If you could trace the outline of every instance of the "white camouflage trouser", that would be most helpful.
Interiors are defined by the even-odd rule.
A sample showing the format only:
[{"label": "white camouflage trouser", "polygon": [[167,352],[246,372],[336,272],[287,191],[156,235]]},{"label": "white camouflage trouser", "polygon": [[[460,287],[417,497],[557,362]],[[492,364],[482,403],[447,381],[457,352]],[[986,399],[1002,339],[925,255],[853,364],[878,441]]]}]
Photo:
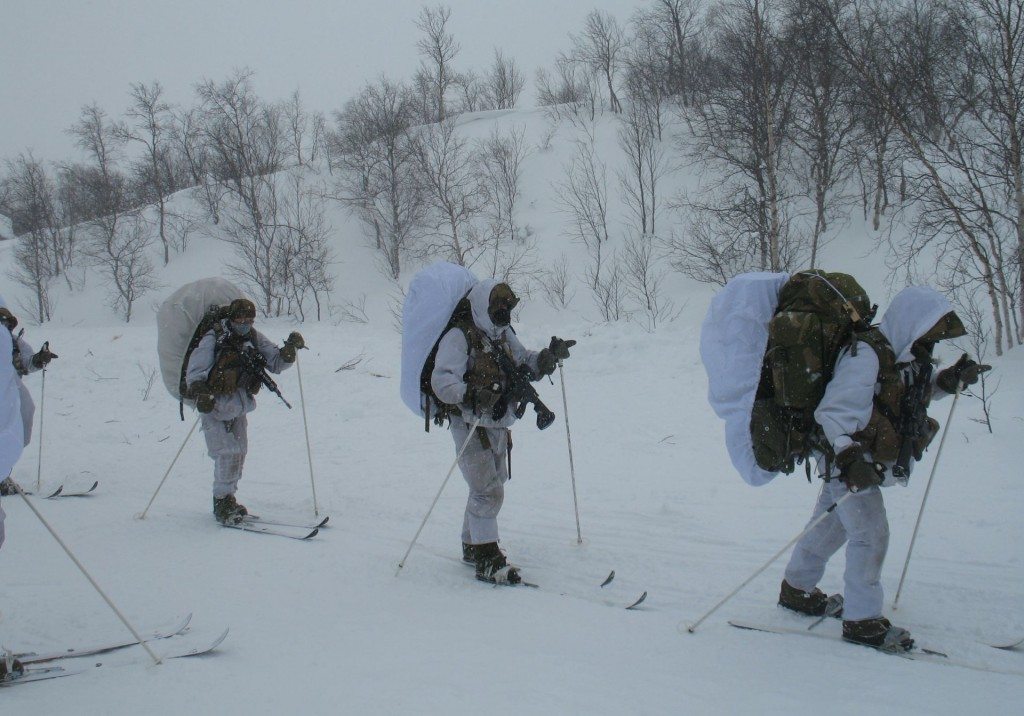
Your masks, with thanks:
[{"label": "white camouflage trouser", "polygon": [[0,509],[0,548],[3,545],[5,537],[5,527],[4,529],[5,516],[6,516],[1,506]]},{"label": "white camouflage trouser", "polygon": [[205,414],[202,417],[202,429],[204,433],[209,455],[214,461],[213,498],[220,498],[234,494],[241,476],[247,449],[247,416],[244,414],[230,421],[222,421]]},{"label": "white camouflage trouser", "polygon": [[[508,479],[507,458],[508,430],[504,428],[480,428],[470,440],[459,461],[459,466],[469,489],[462,532],[462,542],[469,544],[484,544],[498,541],[497,516],[503,504],[504,484]],[[451,431],[457,450],[461,448],[471,428],[459,416],[452,416]],[[490,448],[485,448],[479,436],[479,432],[485,432]]]},{"label": "white camouflage trouser", "polygon": [[[889,529],[881,491],[877,486],[860,491],[842,503],[797,543],[785,572],[785,579],[791,586],[806,592],[812,591],[823,575],[827,561],[843,544],[847,542],[844,580],[844,597],[843,618],[848,621],[881,617],[884,595],[880,580],[881,571],[888,547]],[[837,478],[823,485],[813,512],[811,522],[848,492],[844,483]]]},{"label": "white camouflage trouser", "polygon": [[30,393],[24,384],[19,380],[19,389],[21,413],[24,429],[24,446],[28,446],[30,442],[33,427],[35,406]]}]

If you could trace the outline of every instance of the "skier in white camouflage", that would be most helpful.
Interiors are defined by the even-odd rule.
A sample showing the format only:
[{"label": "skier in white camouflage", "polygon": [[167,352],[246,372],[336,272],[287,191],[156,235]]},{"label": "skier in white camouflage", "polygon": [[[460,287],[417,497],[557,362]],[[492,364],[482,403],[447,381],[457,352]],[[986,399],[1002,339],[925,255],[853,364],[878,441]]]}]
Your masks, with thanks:
[{"label": "skier in white camouflage", "polygon": [[249,512],[234,498],[247,451],[247,414],[256,408],[255,396],[261,385],[259,378],[245,363],[243,354],[258,354],[257,360],[265,361],[265,369],[273,373],[280,373],[296,361],[296,351],[304,347],[304,340],[299,332],[291,332],[280,349],[253,327],[256,313],[255,304],[241,297],[230,304],[227,318],[221,320],[203,336],[189,358],[185,379],[189,393],[202,417],[202,428],[210,457],[214,460],[213,509],[215,518],[223,524],[238,523]]},{"label": "skier in white camouflage", "polygon": [[[952,366],[932,374],[932,350],[938,341],[965,336],[965,329],[948,301],[939,293],[927,287],[909,287],[897,294],[878,327],[888,344],[861,343],[861,350],[842,352],[814,416],[832,447],[834,457],[817,461],[825,481],[812,514],[812,521],[849,492],[854,493],[797,543],[786,569],[779,599],[780,606],[811,615],[824,615],[829,598],[817,587],[830,557],[847,543],[842,611],[844,639],[877,647],[910,649],[914,644],[908,630],[893,626],[882,614],[883,592],[880,579],[890,534],[880,486],[904,482],[939,427],[925,412],[932,397],[942,398],[978,381],[980,373],[990,369],[964,355]],[[900,423],[907,419],[906,411],[915,411],[928,427],[917,439],[900,435]],[[881,462],[875,458],[898,451],[902,457]]]},{"label": "skier in white camouflage", "polygon": [[[17,384],[20,397],[20,412],[23,424],[24,446],[30,444],[34,420],[35,404],[23,380],[24,375],[43,369],[58,356],[50,351],[48,342],[37,352],[33,352],[31,346],[19,335],[14,332],[19,320],[0,301],[0,322],[10,333],[12,340],[12,364],[17,376]],[[0,495],[11,495],[16,493],[12,478],[8,475],[0,484]]]},{"label": "skier in white camouflage", "polygon": [[475,564],[477,578],[485,581],[514,584],[522,581],[518,571],[508,563],[498,544],[497,516],[503,504],[505,483],[509,478],[507,455],[510,445],[510,428],[517,420],[509,393],[510,380],[492,354],[495,348],[504,351],[515,366],[527,366],[534,381],[551,374],[561,359],[567,358],[575,341],[553,337],[549,346],[537,352],[525,349],[510,326],[512,312],[519,300],[508,285],[492,278],[477,283],[469,292],[468,299],[471,309],[467,315],[456,315],[453,325],[440,339],[430,383],[436,397],[449,406],[450,427],[457,451],[465,443],[474,421],[479,418],[479,425],[458,462],[469,491],[462,530],[463,560]]}]

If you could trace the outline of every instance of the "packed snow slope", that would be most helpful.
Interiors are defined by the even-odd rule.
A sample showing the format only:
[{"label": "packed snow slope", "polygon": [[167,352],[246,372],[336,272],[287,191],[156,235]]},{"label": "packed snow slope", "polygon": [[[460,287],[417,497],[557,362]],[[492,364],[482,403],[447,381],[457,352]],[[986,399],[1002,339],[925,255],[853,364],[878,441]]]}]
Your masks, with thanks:
[{"label": "packed snow slope", "polygon": [[[774,606],[786,554],[691,635],[684,629],[801,531],[819,489],[800,473],[751,489],[731,470],[720,424],[706,403],[706,381],[697,352],[699,326],[713,290],[674,277],[668,286],[680,317],[649,334],[635,322],[598,323],[582,283],[570,310],[555,312],[535,292],[524,301],[515,324],[526,346],[541,347],[555,334],[580,341],[565,366],[583,544],[578,545],[558,374],[537,388],[560,419],[540,433],[529,414],[516,429],[512,473],[500,519],[503,546],[539,589],[494,587],[478,582],[458,558],[465,486],[456,470],[400,576],[395,569],[451,465],[455,450],[447,430],[424,428],[399,400],[399,339],[386,310],[392,286],[380,277],[353,221],[336,215],[337,302],[367,293],[370,323],[258,320],[257,327],[277,342],[298,327],[311,349],[301,353],[301,374],[320,512],[332,519],[317,537],[305,543],[222,528],[211,518],[211,465],[198,432],[191,437],[145,520],[137,520],[196,418],[187,412],[184,423],[157,379],[147,397],[148,374],[156,367],[156,335],[151,309],[127,326],[106,309],[101,282],[89,276],[83,289],[61,297],[55,320],[25,332],[33,346],[48,340],[60,357],[46,374],[44,424],[13,474],[24,486],[35,487],[41,437],[43,488],[101,483],[92,497],[33,501],[133,623],[146,631],[194,613],[189,644],[232,630],[215,654],[151,666],[140,648],[65,663],[87,673],[0,691],[3,714],[96,713],[609,713],[1013,713],[1024,699],[1024,655],[984,645],[1024,636],[1024,481],[1024,351],[995,360],[992,434],[980,422],[980,402],[964,397],[957,403],[895,620],[925,645],[990,671],[904,660],[841,642],[739,631],[726,625],[730,617],[800,628],[809,623]],[[16,651],[45,651],[123,637],[126,631],[21,500],[5,498],[8,540],[0,552],[0,643]],[[302,520],[313,518],[298,372],[292,369],[278,380],[294,411],[264,391],[250,420],[250,450],[238,496],[253,512]],[[564,252],[580,267],[584,253],[559,238],[563,219],[552,210],[550,186],[571,149],[565,136],[529,159],[524,217],[539,240],[542,265]],[[892,535],[883,581],[891,601],[936,451],[934,446],[907,487],[885,490]],[[885,309],[881,260],[860,225],[854,223],[827,251],[830,265],[859,275]],[[165,287],[145,300],[151,304],[189,280],[222,271],[230,252],[218,242],[198,241],[160,273]],[[538,114],[476,117],[482,137],[494,123],[523,122],[534,138],[545,131]],[[834,559],[821,586],[831,592],[842,590],[842,554]],[[32,374],[27,383],[40,404],[42,374]],[[646,589],[650,596],[638,610],[623,609]],[[831,619],[817,629],[837,636],[841,625]],[[950,400],[933,409],[945,426]],[[618,576],[604,589],[598,586],[613,568]]]}]

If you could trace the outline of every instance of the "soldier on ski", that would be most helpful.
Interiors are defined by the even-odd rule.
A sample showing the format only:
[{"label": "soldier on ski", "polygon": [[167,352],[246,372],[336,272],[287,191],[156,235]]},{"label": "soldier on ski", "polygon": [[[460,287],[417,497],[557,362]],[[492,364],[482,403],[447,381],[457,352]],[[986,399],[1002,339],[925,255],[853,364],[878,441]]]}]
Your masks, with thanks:
[{"label": "soldier on ski", "polygon": [[[512,311],[520,301],[508,285],[492,278],[477,283],[468,293],[469,311],[460,314],[457,307],[454,325],[440,339],[429,383],[436,397],[448,406],[451,431],[457,451],[466,442],[466,447],[458,462],[469,491],[462,530],[463,560],[475,564],[477,578],[486,581],[515,584],[521,581],[518,571],[508,563],[498,544],[497,516],[503,504],[504,484],[509,478],[507,457],[511,446],[509,429],[517,419],[513,408],[522,396],[511,395],[512,382],[493,351],[503,351],[515,367],[527,366],[534,381],[553,373],[559,361],[569,357],[569,350],[576,342],[553,337],[549,346],[537,352],[526,350],[510,325]],[[473,424],[479,418],[474,437],[466,441]]]},{"label": "soldier on ski", "polygon": [[892,625],[882,614],[883,594],[880,577],[890,534],[880,487],[906,481],[913,466],[938,430],[938,423],[925,413],[932,398],[940,399],[978,381],[980,373],[990,369],[964,355],[953,365],[932,375],[932,351],[937,342],[963,336],[967,332],[947,299],[928,287],[909,287],[897,294],[877,330],[862,335],[857,351],[845,348],[837,360],[833,374],[813,415],[831,448],[831,455],[818,454],[818,469],[824,482],[813,512],[812,521],[848,493],[853,493],[798,542],[786,569],[778,604],[795,611],[818,616],[825,614],[830,600],[817,586],[829,558],[846,542],[845,586],[841,612],[844,639],[869,645],[908,649],[914,644],[908,631]]},{"label": "soldier on ski", "polygon": [[[6,306],[0,305],[0,322],[10,333],[13,344],[12,351],[12,364],[17,376],[17,381],[20,398],[20,411],[23,424],[24,442],[25,447],[29,444],[33,427],[35,406],[30,394],[22,379],[25,375],[45,368],[51,360],[59,357],[49,350],[49,344],[45,343],[39,352],[34,352],[28,343],[21,336],[14,333],[19,321]],[[4,480],[0,481],[0,495],[11,495],[16,493],[12,478],[8,475]]]},{"label": "soldier on ski", "polygon": [[189,393],[202,417],[202,428],[210,457],[214,460],[213,511],[216,519],[223,524],[237,523],[247,514],[247,509],[236,501],[235,494],[247,451],[247,414],[256,408],[255,395],[262,385],[258,373],[262,368],[278,374],[295,362],[297,350],[304,347],[304,340],[299,332],[291,332],[280,349],[253,327],[256,313],[255,305],[248,299],[240,298],[231,302],[226,318],[220,320],[202,338],[189,357],[185,378]]}]

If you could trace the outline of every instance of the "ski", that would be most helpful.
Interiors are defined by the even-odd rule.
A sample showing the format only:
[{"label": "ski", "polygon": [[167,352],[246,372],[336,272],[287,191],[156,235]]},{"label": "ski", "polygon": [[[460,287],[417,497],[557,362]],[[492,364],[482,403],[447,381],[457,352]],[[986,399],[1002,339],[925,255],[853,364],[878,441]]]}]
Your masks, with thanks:
[{"label": "ski", "polygon": [[646,599],[648,595],[648,591],[644,591],[637,600],[636,600],[631,604],[625,607],[625,609],[630,610],[634,609],[640,606]]},{"label": "ski", "polygon": [[610,572],[606,579],[600,584],[601,589],[612,582],[615,576],[615,571],[613,568]]},{"label": "ski", "polygon": [[955,659],[943,652],[921,647],[916,647],[909,651],[894,651],[879,647],[848,642],[838,635],[802,629],[750,623],[736,620],[730,620],[728,625],[741,629],[783,635],[791,634],[838,641],[866,647],[885,654],[909,660],[924,661],[931,663],[953,666],[984,672],[1024,676],[1024,671],[1007,670],[992,668],[983,665]]},{"label": "ski", "polygon": [[[73,658],[104,653],[136,645],[140,642],[128,640],[85,647],[80,647],[42,654],[33,653],[15,654],[15,657],[25,665],[41,663],[68,658]],[[153,631],[148,636],[144,636],[145,641],[149,642],[164,639],[183,634],[187,630],[193,614],[189,614],[177,625],[166,630]]]},{"label": "ski", "polygon": [[[0,689],[30,682],[58,678],[83,673],[85,669],[68,670],[61,667],[45,667],[41,668],[27,668],[20,675],[10,676],[0,682]],[[194,647],[176,648],[161,655],[163,660],[201,656],[212,652],[228,637],[229,629],[225,629],[221,634],[212,641],[201,646]],[[75,654],[75,656],[86,656],[85,652]],[[100,667],[103,665],[98,663],[94,667]],[[134,642],[126,646],[134,645],[139,642]]]},{"label": "ski", "polygon": [[[43,499],[51,499],[57,497],[61,494],[63,489],[63,485],[60,485],[51,493],[42,496]],[[36,496],[36,493],[28,490],[23,489],[24,494],[28,496]]]},{"label": "ski", "polygon": [[168,652],[162,655],[163,659],[185,658],[207,654],[215,650],[227,637],[229,632],[227,627],[222,633],[211,642],[205,646],[179,649]]},{"label": "ski", "polygon": [[63,485],[59,491],[46,499],[48,499],[55,497],[82,497],[90,495],[98,486],[98,481],[94,481],[92,485],[87,489],[68,492],[64,490]]},{"label": "ski", "polygon": [[996,643],[986,643],[986,645],[997,649],[1010,651],[1017,650],[1024,644],[1024,637],[1023,637],[1015,641]]},{"label": "ski", "polygon": [[306,529],[310,530],[319,529],[325,526],[331,517],[327,516],[318,522],[313,524],[287,521],[282,519],[272,518],[250,514],[243,517],[242,522],[250,524],[257,524]]},{"label": "ski", "polygon": [[6,688],[30,682],[53,679],[82,673],[83,670],[66,670],[61,667],[46,667],[34,669],[25,669],[24,672],[18,675],[10,675],[0,681],[0,688]]},{"label": "ski", "polygon": [[[320,528],[313,528],[303,534],[296,534],[285,529],[279,529],[275,526],[243,521],[238,523],[230,524],[220,523],[222,527],[248,532],[258,533],[283,537],[303,541],[309,540],[318,534]],[[304,527],[305,530],[309,529]]]}]

